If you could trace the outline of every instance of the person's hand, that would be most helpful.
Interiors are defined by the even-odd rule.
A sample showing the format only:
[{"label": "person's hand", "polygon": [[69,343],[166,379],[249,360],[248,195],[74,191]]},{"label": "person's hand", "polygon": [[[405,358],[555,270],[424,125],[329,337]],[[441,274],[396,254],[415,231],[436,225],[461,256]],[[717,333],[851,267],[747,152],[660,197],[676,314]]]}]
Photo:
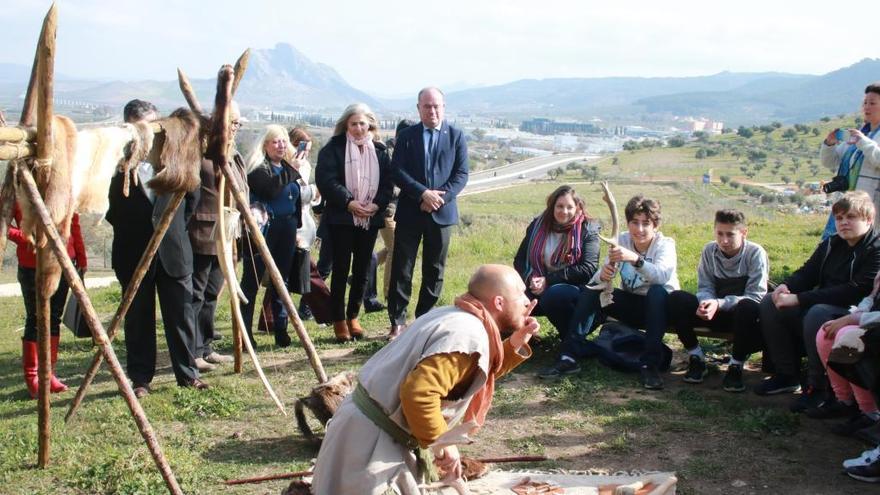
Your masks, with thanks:
[{"label": "person's hand", "polygon": [[360,202],[353,200],[347,204],[347,210],[353,215],[357,217],[368,217],[372,215],[366,210]]},{"label": "person's hand", "polygon": [[625,262],[634,263],[639,260],[639,255],[633,251],[623,247],[619,246],[611,246],[608,252],[608,258],[610,262]]},{"label": "person's hand", "polygon": [[449,445],[434,454],[434,464],[446,474],[442,477],[445,479],[450,479],[454,480],[462,477],[462,469],[460,455],[456,445]]},{"label": "person's hand", "polygon": [[713,318],[719,307],[719,303],[717,299],[710,299],[700,302],[696,311],[696,316],[705,321],[711,321]]},{"label": "person's hand", "polygon": [[858,142],[866,136],[858,129],[853,128],[848,130],[849,134],[849,137],[846,142],[849,144],[854,144]]},{"label": "person's hand", "polygon": [[858,314],[850,313],[834,320],[830,320],[822,324],[820,328],[820,331],[824,332],[824,338],[828,340],[833,340],[840,329],[846,326],[855,325],[859,325],[860,315]]},{"label": "person's hand", "polygon": [[612,280],[615,275],[617,271],[615,264],[611,263],[603,265],[600,274],[600,280],[604,282],[608,282]]},{"label": "person's hand", "polygon": [[540,325],[535,317],[530,316],[532,312],[539,302],[536,299],[531,301],[525,310],[523,324],[521,327],[514,330],[508,339],[510,344],[514,351],[518,352],[523,346],[529,342],[533,335],[537,334],[540,329]]},{"label": "person's hand", "polygon": [[445,202],[442,197],[445,193],[445,191],[427,189],[422,193],[421,198],[422,210],[432,212],[437,210],[445,204]]},{"label": "person's hand", "polygon": [[294,160],[301,160],[306,159],[308,155],[308,151],[304,149],[300,150],[298,149],[294,156]]},{"label": "person's hand", "polygon": [[370,216],[374,215],[379,209],[377,204],[370,202],[368,203],[364,202],[366,203],[361,203],[362,209],[365,211],[369,212],[369,216]]},{"label": "person's hand", "polygon": [[837,129],[832,129],[826,137],[824,141],[824,144],[828,146],[833,146],[837,145],[839,141],[838,140],[836,135]]},{"label": "person's hand", "polygon": [[789,289],[786,284],[780,284],[771,294],[771,299],[776,305],[779,296],[790,293]]},{"label": "person's hand", "polygon": [[532,277],[530,280],[530,287],[531,292],[535,295],[539,295],[543,293],[545,289],[546,277]]},{"label": "person's hand", "polygon": [[791,307],[795,307],[799,306],[799,300],[796,294],[787,293],[785,294],[780,294],[774,301],[777,309],[781,309]]}]

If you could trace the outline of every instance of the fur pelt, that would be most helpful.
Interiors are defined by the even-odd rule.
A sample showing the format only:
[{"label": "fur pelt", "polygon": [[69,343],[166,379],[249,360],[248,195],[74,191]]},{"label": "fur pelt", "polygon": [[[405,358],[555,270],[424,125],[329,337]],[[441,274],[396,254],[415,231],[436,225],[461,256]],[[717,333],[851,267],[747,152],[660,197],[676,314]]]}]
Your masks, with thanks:
[{"label": "fur pelt", "polygon": [[128,198],[131,179],[136,187],[138,185],[139,177],[137,173],[137,165],[142,161],[146,160],[153,146],[154,137],[154,133],[150,124],[142,122],[134,123],[135,137],[129,145],[124,158],[119,163],[119,173],[124,173],[123,190],[123,195]]},{"label": "fur pelt", "polygon": [[191,192],[200,186],[200,171],[202,156],[201,126],[199,117],[189,110],[180,107],[168,117],[157,121],[165,131],[155,136],[153,146],[148,159],[153,165],[156,175],[146,184],[158,194],[182,191]]},{"label": "fur pelt", "polygon": [[349,371],[332,376],[328,381],[320,384],[313,388],[310,394],[297,400],[294,407],[297,426],[306,438],[312,442],[320,444],[322,438],[315,435],[307,423],[304,411],[304,407],[308,408],[324,426],[333,416],[343,400],[354,388],[355,375]]},{"label": "fur pelt", "polygon": [[[17,166],[29,166],[33,163],[32,172],[38,188],[51,218],[62,238],[62,242],[65,246],[69,236],[71,219],[74,212],[71,177],[76,149],[77,137],[76,127],[71,119],[63,116],[54,116],[52,124],[53,141],[52,160],[50,164],[39,164],[34,158],[27,159],[27,163],[18,163]],[[21,188],[18,188],[17,198],[22,211],[22,231],[36,247],[46,247],[47,240],[43,231],[37,228],[39,222],[37,213]],[[49,249],[39,250],[43,255],[38,257],[38,262],[41,266],[45,276],[38,284],[37,290],[50,296],[56,290],[61,273],[60,264]]]},{"label": "fur pelt", "polygon": [[103,214],[109,206],[107,193],[112,177],[116,172],[119,164],[124,162],[125,148],[131,141],[133,149],[139,147],[138,134],[134,126],[127,124],[121,126],[89,129],[79,131],[77,137],[76,157],[72,174],[72,192],[75,199],[75,210],[79,213],[94,213]]}]

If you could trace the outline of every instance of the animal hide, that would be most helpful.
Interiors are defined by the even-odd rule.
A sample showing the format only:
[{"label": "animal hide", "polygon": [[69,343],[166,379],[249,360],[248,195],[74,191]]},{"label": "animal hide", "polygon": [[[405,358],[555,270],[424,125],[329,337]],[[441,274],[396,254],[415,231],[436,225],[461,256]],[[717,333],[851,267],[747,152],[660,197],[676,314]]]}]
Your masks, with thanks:
[{"label": "animal hide", "polygon": [[304,407],[308,408],[321,423],[324,427],[334,414],[343,400],[354,389],[355,374],[349,373],[340,373],[332,377],[326,382],[315,386],[309,395],[298,399],[295,404],[295,415],[298,428],[309,441],[320,444],[322,438],[315,435],[307,423],[304,411]]},{"label": "animal hide", "polygon": [[142,161],[146,160],[153,146],[154,137],[154,133],[150,124],[140,122],[133,124],[136,132],[136,139],[131,142],[127,151],[125,158],[119,162],[119,173],[124,173],[123,190],[123,195],[128,198],[131,179],[136,187],[138,185],[139,177],[137,173],[137,165]]},{"label": "animal hide", "polygon": [[158,194],[182,191],[191,192],[200,186],[200,171],[202,156],[202,147],[200,119],[191,111],[180,107],[168,117],[157,121],[165,132],[155,135],[154,143],[148,159],[153,165],[156,175],[146,184]]},{"label": "animal hide", "polygon": [[[72,120],[63,116],[54,116],[52,124],[53,146],[51,163],[45,164],[36,163],[35,159],[28,159],[26,163],[18,163],[17,166],[27,166],[33,162],[32,173],[50,216],[58,231],[65,246],[69,236],[71,219],[74,211],[71,178],[77,142],[77,130]],[[17,198],[22,211],[22,221],[21,228],[23,232],[35,246],[44,247],[47,243],[44,232],[37,228],[39,222],[37,213],[23,191],[19,189]],[[45,276],[37,289],[44,294],[51,294],[56,290],[61,273],[61,266],[49,250],[40,250],[44,254],[38,257],[38,261],[42,266]]]},{"label": "animal hide", "polygon": [[[82,130],[78,132],[76,154],[72,176],[72,192],[75,199],[75,210],[79,213],[94,213],[103,214],[109,206],[107,193],[112,177],[121,163],[125,163],[125,151],[130,142],[133,149],[140,149],[139,133],[133,125],[127,124],[121,126]],[[139,158],[143,159],[146,153],[141,153]],[[133,158],[135,154],[129,153]]]}]

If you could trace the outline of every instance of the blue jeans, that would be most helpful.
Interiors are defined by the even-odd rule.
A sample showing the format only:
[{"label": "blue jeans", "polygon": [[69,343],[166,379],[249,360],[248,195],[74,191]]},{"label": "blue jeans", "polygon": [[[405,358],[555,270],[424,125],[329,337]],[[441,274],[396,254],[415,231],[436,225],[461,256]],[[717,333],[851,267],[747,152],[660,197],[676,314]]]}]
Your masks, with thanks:
[{"label": "blue jeans", "polygon": [[[265,240],[271,255],[286,285],[296,246],[296,219],[292,217],[273,218],[266,233]],[[252,324],[259,284],[263,277],[265,270],[265,262],[254,244],[252,253],[247,238],[244,243],[246,247],[243,251],[243,277],[241,283],[241,288],[244,295],[248,300],[248,304],[242,306],[242,315],[247,333],[252,337]],[[274,326],[273,330],[275,334],[286,333],[288,315],[280,296],[272,289],[268,289],[273,295],[271,304],[274,321]]]},{"label": "blue jeans", "polygon": [[586,337],[592,328],[596,316],[600,311],[630,326],[646,329],[646,350],[640,358],[642,364],[660,367],[663,354],[663,336],[667,329],[667,305],[668,293],[662,285],[651,285],[646,295],[638,295],[618,289],[613,290],[613,303],[601,309],[599,298],[600,292],[588,289],[583,291],[573,314],[569,332],[562,344],[561,355],[573,358],[581,358],[586,356]]},{"label": "blue jeans", "polygon": [[561,339],[564,340],[570,331],[570,327],[574,311],[581,296],[581,289],[577,286],[565,283],[561,283],[548,287],[538,298],[538,305],[535,309],[534,314],[538,315],[542,314],[546,316],[550,322],[558,331]]}]

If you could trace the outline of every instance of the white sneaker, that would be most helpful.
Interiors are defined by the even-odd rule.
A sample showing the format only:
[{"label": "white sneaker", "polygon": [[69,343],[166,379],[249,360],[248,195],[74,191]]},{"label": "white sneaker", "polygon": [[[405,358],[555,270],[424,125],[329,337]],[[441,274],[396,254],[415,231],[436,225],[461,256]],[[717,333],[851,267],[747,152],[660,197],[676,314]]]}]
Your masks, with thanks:
[{"label": "white sneaker", "polygon": [[196,368],[201,372],[213,371],[216,367],[215,365],[208,362],[202,358],[196,358],[195,361]]},{"label": "white sneaker", "polygon": [[214,364],[229,363],[234,362],[234,358],[232,356],[219,354],[219,353],[213,350],[210,354],[204,357],[204,360],[208,362]]},{"label": "white sneaker", "polygon": [[866,466],[880,459],[880,445],[876,448],[867,450],[862,453],[859,457],[850,459],[843,461],[843,466],[845,469],[853,467]]}]

